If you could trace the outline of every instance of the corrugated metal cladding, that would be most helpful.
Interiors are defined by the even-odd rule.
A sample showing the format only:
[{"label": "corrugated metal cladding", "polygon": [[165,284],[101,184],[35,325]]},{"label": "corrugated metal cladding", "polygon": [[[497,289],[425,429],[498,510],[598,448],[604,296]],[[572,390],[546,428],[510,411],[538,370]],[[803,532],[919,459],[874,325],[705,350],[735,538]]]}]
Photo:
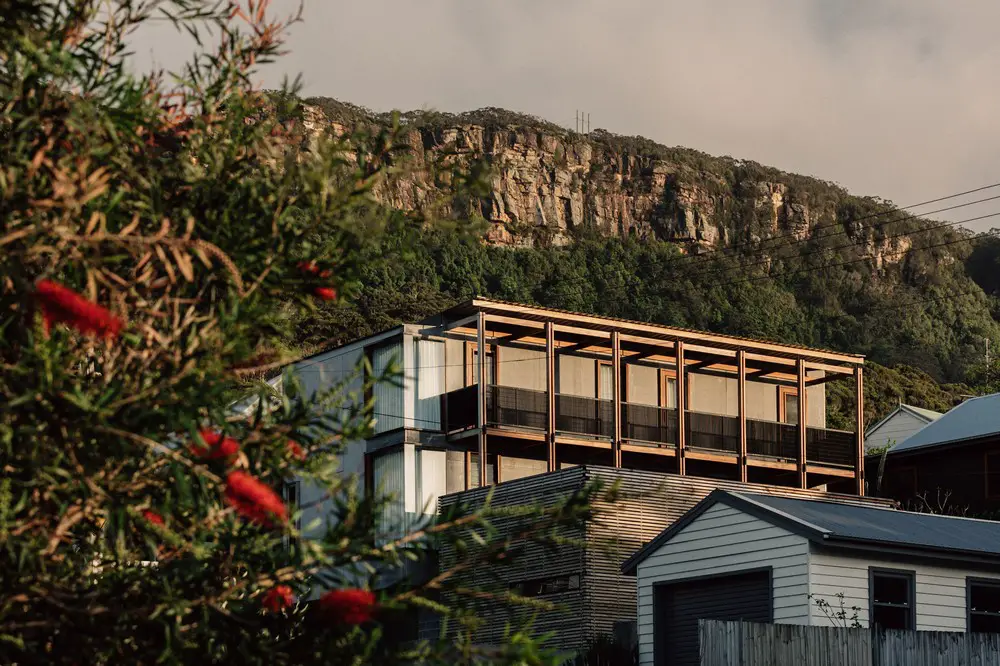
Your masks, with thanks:
[{"label": "corrugated metal cladding", "polygon": [[668,664],[666,656],[670,655],[669,663],[673,666],[699,666],[699,618],[767,623],[771,621],[772,613],[771,581],[767,570],[745,574],[712,578],[706,580],[658,586],[655,592],[654,625],[656,633],[655,662],[658,666]]},{"label": "corrugated metal cladding", "polygon": [[[564,649],[581,649],[590,640],[602,635],[612,635],[616,621],[634,620],[636,615],[636,579],[621,573],[621,564],[645,543],[651,540],[716,488],[793,497],[830,498],[825,492],[645,471],[593,466],[580,466],[503,483],[494,487],[493,506],[511,506],[543,502],[549,504],[591,481],[599,480],[607,485],[619,481],[620,496],[615,503],[596,502],[597,517],[585,528],[584,548],[565,546],[553,553],[535,547],[520,555],[514,566],[489,573],[504,584],[581,572],[580,590],[560,593],[557,600],[565,605],[564,610],[541,611],[533,626],[538,633],[555,632],[554,644]],[[481,605],[488,622],[479,639],[485,642],[500,640],[508,617],[522,618],[530,616],[529,610],[512,613],[495,601]],[[461,501],[470,506],[480,506],[488,492],[485,488],[440,497],[439,508],[444,510]],[[836,496],[839,500],[852,503],[887,505],[885,500]],[[449,550],[441,551],[440,562],[443,569],[455,563],[455,553]],[[516,529],[517,520],[510,520],[496,526],[507,535]],[[474,576],[477,581],[488,581],[487,572],[479,572]]]}]

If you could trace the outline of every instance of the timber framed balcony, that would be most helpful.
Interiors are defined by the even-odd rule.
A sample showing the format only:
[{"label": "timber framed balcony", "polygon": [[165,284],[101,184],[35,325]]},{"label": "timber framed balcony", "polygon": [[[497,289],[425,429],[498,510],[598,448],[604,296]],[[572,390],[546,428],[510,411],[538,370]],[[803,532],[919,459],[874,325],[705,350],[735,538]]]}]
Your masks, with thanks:
[{"label": "timber framed balcony", "polygon": [[[624,452],[631,456],[654,455],[674,458],[677,473],[687,474],[687,461],[735,465],[738,479],[747,481],[747,468],[769,468],[796,479],[795,485],[803,488],[851,478],[856,493],[864,494],[862,356],[478,299],[443,313],[434,334],[463,342],[467,385],[442,395],[443,426],[453,442],[475,435],[479,456],[486,456],[489,436],[511,437],[543,443],[550,471],[556,469],[562,446],[586,446],[610,451],[609,463],[621,467]],[[825,428],[825,383],[832,381],[850,381],[855,393],[855,431]],[[487,377],[489,382],[481,392],[474,377]],[[590,378],[578,369],[589,363]]]},{"label": "timber framed balcony", "polygon": [[[492,384],[486,387],[485,427],[544,434],[548,421],[548,405],[546,392]],[[679,444],[679,410],[648,405],[623,403],[621,409],[622,441],[633,447],[646,447],[675,455]],[[555,435],[612,440],[614,433],[614,401],[560,394],[556,394]],[[711,456],[723,455],[738,459],[741,451],[739,417],[685,410],[685,447],[696,459],[701,452]],[[750,467],[762,462],[799,464],[798,425],[765,420],[746,419],[746,453]],[[840,469],[852,469],[856,433],[808,426],[805,464]],[[454,432],[475,428],[479,386],[471,385],[444,395],[447,431]]]}]

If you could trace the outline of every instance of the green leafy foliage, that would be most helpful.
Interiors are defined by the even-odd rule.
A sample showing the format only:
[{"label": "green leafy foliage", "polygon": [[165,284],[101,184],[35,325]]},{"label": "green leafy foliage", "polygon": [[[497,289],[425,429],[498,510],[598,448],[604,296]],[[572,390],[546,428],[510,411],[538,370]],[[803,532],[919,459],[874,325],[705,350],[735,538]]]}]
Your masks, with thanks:
[{"label": "green leafy foliage", "polygon": [[[356,478],[339,472],[343,449],[373,432],[372,385],[399,379],[395,369],[374,377],[369,366],[358,369],[360,380],[307,391],[288,376],[280,393],[253,381],[294,359],[317,311],[343,335],[361,336],[363,327],[412,314],[412,303],[366,293],[367,261],[428,223],[422,218],[385,210],[370,192],[394,167],[397,138],[391,127],[341,141],[326,137],[305,148],[293,126],[302,115],[293,88],[265,97],[250,87],[255,65],[277,57],[289,21],[273,18],[266,2],[29,0],[5,5],[0,23],[0,508],[0,663],[269,663],[558,663],[561,658],[516,625],[502,644],[485,647],[472,643],[474,589],[456,591],[448,607],[435,600],[452,585],[447,571],[427,580],[375,586],[446,545],[481,544],[458,563],[467,568],[507,558],[508,543],[496,535],[491,507],[429,519],[408,531],[383,521],[388,498],[362,494]],[[136,76],[127,67],[125,36],[152,20],[169,21],[208,46],[174,78],[159,74]],[[521,537],[547,542],[588,517],[591,488],[553,506],[521,507],[535,529]],[[278,492],[293,477],[314,488],[331,509],[320,524],[298,526],[302,513],[286,506]],[[401,628],[417,609],[432,609],[458,630],[437,640],[418,641]],[[246,410],[232,411],[236,396]]]}]

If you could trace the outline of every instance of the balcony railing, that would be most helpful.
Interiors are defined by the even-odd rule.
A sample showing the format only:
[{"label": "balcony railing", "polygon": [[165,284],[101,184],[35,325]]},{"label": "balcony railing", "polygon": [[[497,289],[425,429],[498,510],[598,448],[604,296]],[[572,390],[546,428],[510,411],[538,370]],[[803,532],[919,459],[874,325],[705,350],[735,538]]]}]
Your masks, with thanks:
[{"label": "balcony railing", "polygon": [[624,403],[622,407],[623,438],[639,442],[676,446],[678,429],[677,409],[647,405]]},{"label": "balcony railing", "polygon": [[561,432],[604,437],[614,437],[614,410],[613,401],[561,394],[556,394],[556,430]]},{"label": "balcony railing", "polygon": [[739,419],[735,417],[690,411],[686,411],[686,447],[729,452],[738,454],[740,450],[739,433]]},{"label": "balcony railing", "polygon": [[476,426],[478,411],[478,385],[472,385],[448,393],[443,395],[443,411],[446,416],[446,432],[451,432]]},{"label": "balcony railing", "polygon": [[856,446],[855,432],[825,429],[809,427],[807,431],[807,462],[830,466],[853,468],[855,464]]},{"label": "balcony railing", "polygon": [[[544,431],[548,423],[547,394],[543,391],[495,385],[489,385],[486,394],[486,424]],[[555,431],[569,434],[611,438],[614,433],[613,401],[577,396],[556,394]],[[621,418],[622,438],[633,442],[676,447],[678,439],[677,409],[623,402]],[[702,450],[739,454],[739,418],[732,416],[686,411],[685,447]],[[754,419],[747,419],[747,454],[752,457],[797,461],[799,454],[798,425]],[[806,449],[808,463],[834,467],[854,468],[855,463],[855,434],[851,432],[808,427]],[[447,428],[448,432],[476,426],[478,386],[472,385],[444,395]]]},{"label": "balcony railing", "polygon": [[797,460],[799,455],[798,430],[796,425],[763,420],[747,419],[747,453],[751,456]]},{"label": "balcony railing", "polygon": [[495,385],[487,386],[486,404],[486,424],[538,429],[543,430],[547,429],[547,407],[546,392],[540,391]]}]

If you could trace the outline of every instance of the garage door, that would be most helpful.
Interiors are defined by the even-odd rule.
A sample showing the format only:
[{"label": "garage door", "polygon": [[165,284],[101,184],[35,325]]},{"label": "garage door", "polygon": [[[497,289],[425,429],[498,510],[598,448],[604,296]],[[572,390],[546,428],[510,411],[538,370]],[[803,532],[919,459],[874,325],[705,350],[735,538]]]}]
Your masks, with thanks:
[{"label": "garage door", "polygon": [[699,666],[698,619],[741,620],[768,623],[772,621],[772,601],[770,572],[765,570],[751,573],[708,578],[659,586],[655,588],[654,616],[655,662],[657,666]]}]

